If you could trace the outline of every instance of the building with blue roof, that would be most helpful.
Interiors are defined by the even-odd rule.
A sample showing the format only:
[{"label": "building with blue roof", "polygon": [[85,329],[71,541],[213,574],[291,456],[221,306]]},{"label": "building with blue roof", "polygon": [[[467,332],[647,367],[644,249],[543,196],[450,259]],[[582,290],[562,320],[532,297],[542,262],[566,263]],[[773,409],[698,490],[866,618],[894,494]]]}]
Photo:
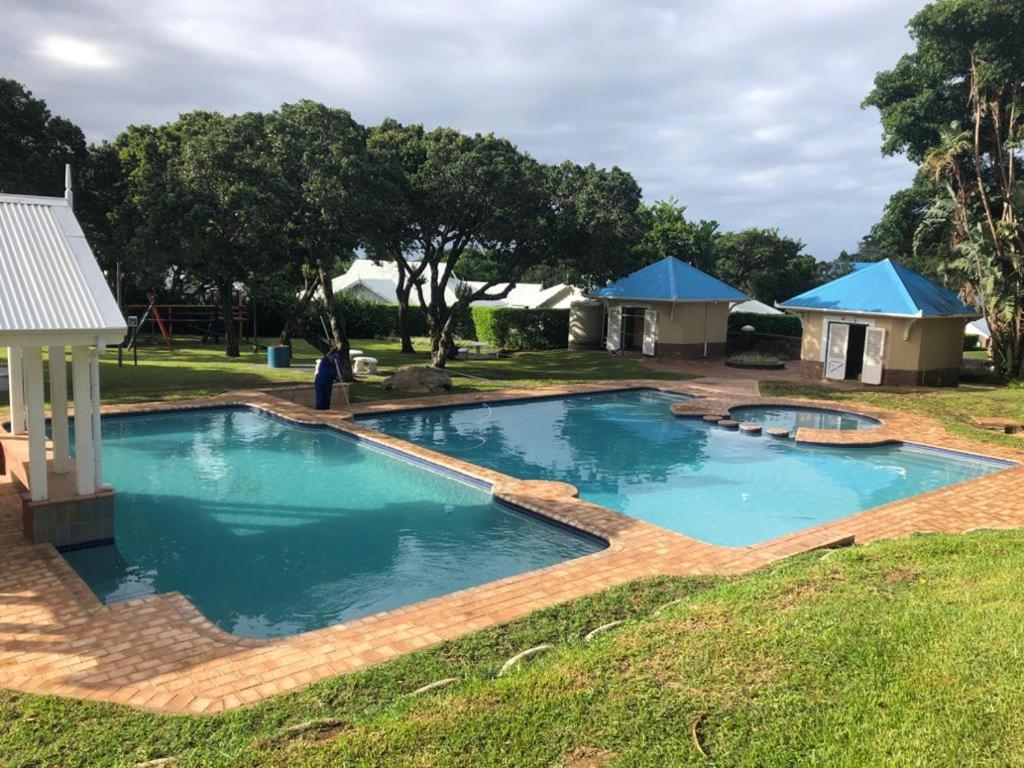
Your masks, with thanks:
[{"label": "building with blue roof", "polygon": [[590,293],[590,302],[574,305],[570,321],[570,348],[604,347],[612,351],[638,351],[651,356],[716,357],[725,355],[729,309],[732,304],[749,300],[746,294],[675,258],[668,257]]},{"label": "building with blue roof", "polygon": [[957,385],[962,360],[964,324],[980,314],[950,291],[892,260],[887,259],[876,263],[857,264],[850,273],[778,304],[779,308],[800,316],[803,326],[801,369],[805,377],[815,379],[858,380],[869,384],[948,386]]}]

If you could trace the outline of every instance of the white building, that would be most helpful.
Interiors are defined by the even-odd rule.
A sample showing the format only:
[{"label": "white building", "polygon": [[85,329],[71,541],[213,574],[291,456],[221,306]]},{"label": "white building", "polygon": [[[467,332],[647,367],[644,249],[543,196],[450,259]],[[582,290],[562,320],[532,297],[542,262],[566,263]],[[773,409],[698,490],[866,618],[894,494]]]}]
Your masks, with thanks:
[{"label": "white building", "polygon": [[[0,194],[0,346],[7,347],[9,374],[10,427],[0,431],[0,445],[8,471],[27,488],[28,502],[42,505],[50,499],[50,485],[57,484],[66,498],[93,496],[103,487],[98,356],[106,346],[121,343],[126,333],[126,324],[72,210],[70,187],[63,198]],[[70,457],[66,350],[71,347],[71,379],[74,407],[75,457]],[[47,384],[52,406],[52,458],[48,458],[48,444],[44,406]],[[44,376],[44,353],[49,361],[49,377]]]},{"label": "white building", "polygon": [[744,301],[733,305],[730,309],[730,313],[747,313],[769,315],[779,315],[784,313],[777,309],[755,299]]},{"label": "white building", "polygon": [[[398,265],[394,262],[384,262],[376,263],[368,259],[357,259],[343,275],[333,278],[332,285],[334,293],[350,292],[369,302],[397,305]],[[582,298],[582,293],[573,287],[563,284],[546,287],[538,283],[518,283],[504,299],[473,302],[478,306],[502,306],[522,308],[568,308],[572,302]],[[445,291],[445,299],[449,305],[457,301],[456,293],[462,285],[476,291],[486,283],[474,281],[461,281],[453,274]],[[425,301],[430,302],[430,287],[428,279],[422,286]],[[420,305],[415,288],[410,294],[410,306]],[[500,292],[504,284],[491,288],[489,292]]]}]

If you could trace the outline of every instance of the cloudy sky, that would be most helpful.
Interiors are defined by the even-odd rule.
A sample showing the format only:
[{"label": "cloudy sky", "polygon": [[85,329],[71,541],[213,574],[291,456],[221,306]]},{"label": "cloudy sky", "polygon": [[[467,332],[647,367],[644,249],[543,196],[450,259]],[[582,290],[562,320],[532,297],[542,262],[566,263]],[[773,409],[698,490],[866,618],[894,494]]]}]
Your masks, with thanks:
[{"label": "cloudy sky", "polygon": [[909,182],[913,170],[905,160],[880,157],[878,112],[859,108],[877,70],[890,67],[911,46],[904,25],[924,0],[517,0],[489,2],[466,0],[379,0],[375,2],[231,0],[203,1],[0,0],[0,75],[18,79],[59,113],[81,125],[91,141],[115,136],[127,123],[161,123],[195,107],[230,112],[272,109],[284,101],[310,98],[348,109],[365,125],[386,117],[504,135],[541,160],[617,165],[634,173],[650,201],[675,195],[694,217],[716,219],[726,229],[771,225],[808,243],[808,250],[823,259],[856,246],[892,192]]}]

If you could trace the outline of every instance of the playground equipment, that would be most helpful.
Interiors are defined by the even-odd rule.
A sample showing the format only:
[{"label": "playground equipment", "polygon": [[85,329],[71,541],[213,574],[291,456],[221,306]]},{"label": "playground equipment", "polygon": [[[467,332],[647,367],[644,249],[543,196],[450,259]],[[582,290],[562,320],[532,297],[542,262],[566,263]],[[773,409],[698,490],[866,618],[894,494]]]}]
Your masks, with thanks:
[{"label": "playground equipment", "polygon": [[[155,343],[158,333],[169,350],[173,350],[173,342],[175,335],[199,336],[203,343],[219,343],[225,331],[223,311],[220,305],[159,303],[151,292],[147,304],[130,304],[125,307],[127,315],[139,316],[139,322],[126,343],[127,348],[135,348],[140,335],[147,335]],[[255,341],[246,332],[252,326],[250,308],[240,298],[238,304],[232,307],[230,322],[236,322],[238,338],[246,342]]]}]

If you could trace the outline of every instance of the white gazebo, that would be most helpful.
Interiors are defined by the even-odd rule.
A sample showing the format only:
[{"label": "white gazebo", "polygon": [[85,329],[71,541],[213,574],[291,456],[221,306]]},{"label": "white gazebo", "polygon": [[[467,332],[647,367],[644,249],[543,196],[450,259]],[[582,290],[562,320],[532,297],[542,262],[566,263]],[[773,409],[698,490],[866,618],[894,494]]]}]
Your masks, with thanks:
[{"label": "white gazebo", "polygon": [[[8,437],[27,442],[29,500],[41,503],[49,498],[48,474],[67,475],[74,469],[74,492],[81,497],[94,494],[102,487],[102,456],[100,430],[100,402],[98,356],[106,346],[121,343],[128,329],[74,213],[68,170],[65,198],[0,194],[0,346],[7,346],[9,372],[10,422]],[[49,388],[52,416],[52,467],[48,468],[43,357],[45,347],[49,361]],[[72,463],[69,439],[66,348],[71,347],[71,370],[74,411],[75,456]],[[18,440],[7,440],[8,452]]]}]

